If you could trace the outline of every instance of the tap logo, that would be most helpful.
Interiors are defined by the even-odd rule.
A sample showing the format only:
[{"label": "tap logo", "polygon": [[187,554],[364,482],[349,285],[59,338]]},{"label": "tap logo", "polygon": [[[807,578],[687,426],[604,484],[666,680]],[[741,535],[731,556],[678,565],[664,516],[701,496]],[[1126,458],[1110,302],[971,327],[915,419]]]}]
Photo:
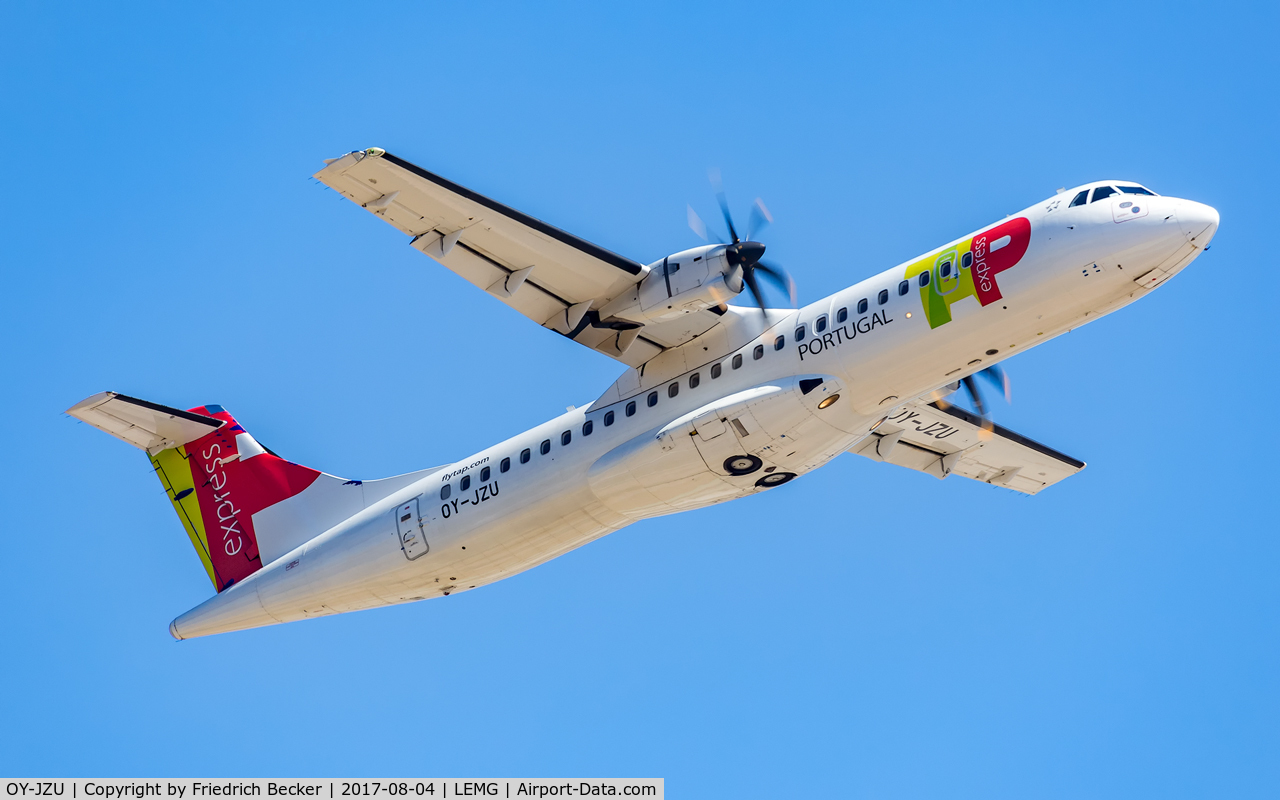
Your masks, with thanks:
[{"label": "tap logo", "polygon": [[[961,242],[941,253],[916,261],[906,268],[905,278],[916,283],[930,328],[936,328],[952,320],[950,306],[966,297],[975,297],[982,307],[1003,298],[996,279],[998,274],[1018,264],[1028,250],[1031,229],[1029,219],[1018,217],[1004,222]],[[929,278],[919,278],[926,272]]]}]

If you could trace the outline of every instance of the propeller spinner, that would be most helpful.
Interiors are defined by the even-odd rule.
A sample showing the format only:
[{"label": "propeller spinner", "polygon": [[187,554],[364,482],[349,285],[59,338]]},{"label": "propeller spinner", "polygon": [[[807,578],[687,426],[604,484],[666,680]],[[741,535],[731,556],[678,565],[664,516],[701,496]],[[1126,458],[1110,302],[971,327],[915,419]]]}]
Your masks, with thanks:
[{"label": "propeller spinner", "polygon": [[[761,280],[772,283],[786,293],[792,305],[798,304],[795,282],[783,267],[761,260],[767,247],[760,242],[752,241],[752,237],[772,221],[772,217],[762,200],[757,199],[752,207],[746,241],[739,237],[720,182],[718,173],[713,171],[710,177],[732,241],[726,243],[717,236],[717,241],[726,245],[726,258],[732,270],[726,277],[726,282],[735,293],[748,289],[763,314],[767,306]],[[707,228],[691,206],[687,209],[690,228],[705,241],[709,241]]]}]

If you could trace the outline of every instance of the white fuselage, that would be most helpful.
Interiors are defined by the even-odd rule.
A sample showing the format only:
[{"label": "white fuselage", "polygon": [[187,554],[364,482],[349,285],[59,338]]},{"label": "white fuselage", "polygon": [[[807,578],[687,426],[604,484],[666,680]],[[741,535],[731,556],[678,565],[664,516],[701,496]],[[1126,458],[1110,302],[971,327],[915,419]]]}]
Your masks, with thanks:
[{"label": "white fuselage", "polygon": [[[507,578],[643,518],[697,508],[766,490],[756,482],[771,473],[803,475],[851,448],[897,407],[1130,303],[1198,256],[1217,228],[1217,212],[1192,201],[1143,195],[1066,207],[1077,188],[1011,216],[1030,223],[1030,243],[1017,265],[998,274],[999,300],[981,305],[973,295],[948,304],[949,321],[931,324],[919,275],[911,276],[906,294],[898,294],[905,272],[924,261],[939,292],[950,286],[936,266],[951,263],[952,276],[984,267],[980,258],[964,268],[948,254],[967,240],[981,257],[976,233],[796,310],[729,309],[721,326],[626,373],[595,402],[429,474],[291,552],[174,621],[170,631],[183,638],[446,595]],[[428,550],[409,558],[397,526],[398,508],[416,501]],[[748,475],[733,475],[724,462],[734,456],[753,456],[762,466]],[[1143,216],[1128,218],[1122,201],[1141,203]]]}]

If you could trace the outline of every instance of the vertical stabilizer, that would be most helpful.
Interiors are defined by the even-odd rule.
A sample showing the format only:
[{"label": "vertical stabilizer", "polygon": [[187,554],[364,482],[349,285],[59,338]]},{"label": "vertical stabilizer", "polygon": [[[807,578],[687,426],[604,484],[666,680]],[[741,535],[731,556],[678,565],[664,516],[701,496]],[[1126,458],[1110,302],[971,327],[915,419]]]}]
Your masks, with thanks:
[{"label": "vertical stabilizer", "polygon": [[320,477],[320,471],[289,462],[265,450],[222,406],[208,405],[190,410],[226,423],[195,441],[150,455],[151,462],[218,592],[258,570],[264,563],[253,516],[304,491]]},{"label": "vertical stabilizer", "polygon": [[[253,516],[302,493],[322,476],[322,472],[281,459],[262,446],[221,406],[207,405],[184,411],[105,391],[74,406],[66,412],[146,452],[216,591],[221,592],[263,566],[262,545]],[[269,549],[279,550],[284,540],[305,539],[324,531],[280,530],[278,524]],[[313,520],[314,524],[324,524],[325,520]]]},{"label": "vertical stabilizer", "polygon": [[218,593],[375,503],[391,496],[435,470],[429,470],[373,481],[346,480],[285,460],[263,446],[219,405],[206,405],[184,411],[110,392],[103,392],[75,405],[66,413],[145,451]]}]

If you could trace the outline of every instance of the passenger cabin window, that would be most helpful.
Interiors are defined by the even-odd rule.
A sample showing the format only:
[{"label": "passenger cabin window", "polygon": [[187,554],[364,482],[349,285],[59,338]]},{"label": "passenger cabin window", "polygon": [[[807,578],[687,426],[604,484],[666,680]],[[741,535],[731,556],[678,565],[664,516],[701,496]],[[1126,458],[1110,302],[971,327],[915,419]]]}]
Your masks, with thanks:
[{"label": "passenger cabin window", "polygon": [[842,307],[838,311],[836,315],[836,323],[841,324],[845,322],[848,318],[848,313],[847,308]]},{"label": "passenger cabin window", "polygon": [[680,386],[678,380],[669,384],[668,389],[668,394],[669,398],[673,398],[677,396],[679,391]]},{"label": "passenger cabin window", "polygon": [[743,358],[742,354],[735,354],[732,359],[732,369],[736,370],[740,368],[743,362]]},{"label": "passenger cabin window", "polygon": [[625,408],[625,415],[629,417],[633,416],[636,412],[636,401],[629,401]]},{"label": "passenger cabin window", "polygon": [[909,289],[909,281],[903,280],[899,283],[898,290],[898,296],[904,296],[908,293]]},{"label": "passenger cabin window", "polygon": [[500,463],[500,473],[505,473],[509,471],[511,465],[511,461],[509,457],[504,457]]},{"label": "passenger cabin window", "polygon": [[1128,186],[1122,185],[1118,187],[1122,193],[1140,195],[1157,196],[1155,193],[1141,186]]},{"label": "passenger cabin window", "polygon": [[550,451],[551,447],[551,443],[549,439],[542,441],[539,449],[541,455],[547,455]]},{"label": "passenger cabin window", "polygon": [[961,259],[961,268],[966,269],[970,268],[973,260],[973,256],[971,252],[966,252],[968,253],[964,253]]},{"label": "passenger cabin window", "polygon": [[722,365],[718,363],[711,366],[710,373],[712,380],[719,378],[722,373]]},{"label": "passenger cabin window", "polygon": [[859,301],[857,305],[857,313],[860,315],[866,313],[869,304],[868,300],[864,298]]},{"label": "passenger cabin window", "polygon": [[1091,202],[1096,202],[1117,193],[1116,190],[1109,186],[1101,186],[1094,188]]},{"label": "passenger cabin window", "polygon": [[929,285],[930,279],[930,272],[921,272],[918,277],[918,285],[921,287],[925,287]]},{"label": "passenger cabin window", "polygon": [[692,389],[697,388],[700,384],[700,372],[695,372],[690,375],[688,379],[689,388]]},{"label": "passenger cabin window", "polygon": [[815,320],[814,327],[815,333],[821,333],[825,331],[827,327],[828,320],[826,315],[822,315]]},{"label": "passenger cabin window", "polygon": [[653,391],[648,395],[647,400],[647,404],[649,407],[653,407],[657,405],[658,401],[658,395],[657,391]]},{"label": "passenger cabin window", "polygon": [[753,353],[753,360],[760,360],[763,356],[764,352],[764,348],[763,344],[759,344],[754,348]]},{"label": "passenger cabin window", "polygon": [[887,289],[879,292],[877,299],[879,305],[883,305],[887,303],[889,294]]},{"label": "passenger cabin window", "polygon": [[785,336],[779,335],[774,342],[774,347],[775,351],[779,351],[783,349],[785,345]]},{"label": "passenger cabin window", "polygon": [[443,501],[448,500],[451,495],[451,491],[452,489],[451,484],[445,484],[440,491],[440,499]]},{"label": "passenger cabin window", "polygon": [[471,483],[471,479],[470,475],[465,475],[467,476],[463,476],[460,482],[460,490],[466,492],[470,487]]},{"label": "passenger cabin window", "polygon": [[795,341],[800,342],[804,340],[806,334],[806,330],[804,325],[799,325],[795,330],[794,335]]},{"label": "passenger cabin window", "polygon": [[1087,202],[1088,192],[1087,189],[1078,193],[1071,202],[1068,207],[1073,207],[1083,205]]},{"label": "passenger cabin window", "polygon": [[521,465],[530,462],[531,453],[530,449],[526,448],[521,453],[519,458]]},{"label": "passenger cabin window", "polygon": [[592,420],[588,420],[583,423],[582,430],[582,436],[588,436],[592,434],[594,425]]},{"label": "passenger cabin window", "polygon": [[603,418],[603,422],[606,427],[610,426],[614,423],[615,417],[615,412],[611,410],[606,412]]},{"label": "passenger cabin window", "polygon": [[566,446],[570,444],[571,440],[571,431],[565,430],[562,434],[560,438],[561,446]]},{"label": "passenger cabin window", "polygon": [[480,482],[488,482],[490,478],[491,474],[491,468],[487,466],[481,469],[480,476]]}]

